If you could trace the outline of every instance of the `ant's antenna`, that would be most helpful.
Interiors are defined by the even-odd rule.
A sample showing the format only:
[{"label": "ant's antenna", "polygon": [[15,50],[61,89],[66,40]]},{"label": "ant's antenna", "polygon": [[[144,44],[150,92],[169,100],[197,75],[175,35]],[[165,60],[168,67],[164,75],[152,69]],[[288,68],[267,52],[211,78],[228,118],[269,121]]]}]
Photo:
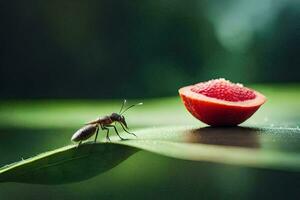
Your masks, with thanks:
[{"label": "ant's antenna", "polygon": [[122,104],[121,108],[119,112],[120,115],[121,113],[123,108],[126,103],[126,99],[125,98]]},{"label": "ant's antenna", "polygon": [[121,115],[127,111],[129,109],[135,106],[143,105],[143,103],[141,101],[140,103],[132,105],[128,107],[121,113],[120,112]]}]

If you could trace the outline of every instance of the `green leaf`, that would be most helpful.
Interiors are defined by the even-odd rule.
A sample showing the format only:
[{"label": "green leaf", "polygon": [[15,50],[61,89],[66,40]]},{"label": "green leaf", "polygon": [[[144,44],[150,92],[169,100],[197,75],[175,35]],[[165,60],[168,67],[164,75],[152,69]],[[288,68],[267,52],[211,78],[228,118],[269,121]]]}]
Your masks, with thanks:
[{"label": "green leaf", "polygon": [[79,147],[72,145],[57,149],[53,151],[47,152],[25,160],[0,168],[0,182],[19,182],[41,184],[61,184],[82,181],[103,173],[119,164],[126,159],[136,151],[134,148],[107,143],[102,143],[92,144],[88,143]]},{"label": "green leaf", "polygon": [[[144,129],[136,131],[138,138],[128,135],[129,139],[120,141],[118,137],[114,136],[111,137],[112,143],[99,143],[95,144],[85,143],[78,148],[73,145],[51,151],[23,161],[6,166],[0,169],[0,180],[5,181],[35,183],[44,184],[57,184],[81,181],[92,177],[102,173],[112,168],[120,163],[134,153],[137,149],[141,149],[162,155],[179,159],[220,163],[260,168],[293,171],[300,172],[300,154],[292,151],[299,148],[300,140],[299,136],[300,132],[298,129],[270,129],[234,127],[232,128],[199,128],[187,126],[180,126],[178,127],[167,127]],[[279,142],[274,145],[274,139],[280,139],[284,136],[286,140],[278,140]],[[289,148],[282,148],[285,144]]]},{"label": "green leaf", "polygon": [[221,128],[205,127],[207,128],[188,127],[183,126],[179,127],[171,127],[144,129],[136,132],[138,139],[134,140],[118,141],[116,137],[113,139],[114,143],[126,145],[142,149],[159,154],[179,159],[198,161],[206,161],[220,163],[231,164],[250,167],[294,171],[300,171],[300,156],[299,152],[300,148],[300,129],[282,128],[275,129],[273,128],[245,128],[241,127]]}]

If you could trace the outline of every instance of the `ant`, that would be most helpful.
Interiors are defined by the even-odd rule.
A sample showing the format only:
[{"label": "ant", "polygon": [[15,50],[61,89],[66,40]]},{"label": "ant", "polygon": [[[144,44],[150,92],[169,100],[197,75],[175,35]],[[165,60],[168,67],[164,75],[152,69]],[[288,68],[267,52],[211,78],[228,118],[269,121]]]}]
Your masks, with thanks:
[{"label": "ant", "polygon": [[119,134],[115,125],[112,125],[113,122],[117,122],[120,124],[124,131],[128,133],[137,137],[134,133],[132,133],[127,130],[128,128],[125,118],[122,114],[126,112],[129,109],[133,107],[138,105],[142,105],[144,103],[140,103],[132,105],[128,107],[122,111],[126,103],[126,100],[124,100],[120,109],[119,113],[113,113],[109,115],[103,117],[99,117],[99,118],[93,121],[86,123],[84,127],[80,128],[79,130],[75,132],[70,141],[79,142],[78,146],[85,140],[86,140],[96,133],[95,137],[94,142],[96,142],[98,136],[98,132],[100,128],[107,131],[106,134],[106,140],[111,141],[109,137],[109,128],[114,128],[115,131],[118,136],[121,140],[125,140]]}]

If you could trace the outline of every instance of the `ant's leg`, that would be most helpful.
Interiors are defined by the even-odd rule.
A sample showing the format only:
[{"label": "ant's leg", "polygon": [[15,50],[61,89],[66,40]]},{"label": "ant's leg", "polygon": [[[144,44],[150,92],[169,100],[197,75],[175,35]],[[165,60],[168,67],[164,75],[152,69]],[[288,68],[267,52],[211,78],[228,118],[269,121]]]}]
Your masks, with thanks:
[{"label": "ant's leg", "polygon": [[111,141],[109,137],[109,128],[102,126],[102,128],[101,126],[102,130],[107,130],[106,139],[109,141]]},{"label": "ant's leg", "polygon": [[96,133],[95,137],[94,142],[95,143],[97,139],[99,130],[99,127],[97,127]]},{"label": "ant's leg", "polygon": [[121,140],[124,140],[124,138],[122,138],[119,134],[115,125],[106,125],[106,127],[113,127],[116,133]]},{"label": "ant's leg", "polygon": [[81,145],[82,141],[80,141],[77,146],[77,148]]},{"label": "ant's leg", "polygon": [[120,124],[124,131],[128,133],[128,134],[135,135],[133,136],[137,137],[135,134],[130,132],[126,130],[122,123],[120,123]]}]

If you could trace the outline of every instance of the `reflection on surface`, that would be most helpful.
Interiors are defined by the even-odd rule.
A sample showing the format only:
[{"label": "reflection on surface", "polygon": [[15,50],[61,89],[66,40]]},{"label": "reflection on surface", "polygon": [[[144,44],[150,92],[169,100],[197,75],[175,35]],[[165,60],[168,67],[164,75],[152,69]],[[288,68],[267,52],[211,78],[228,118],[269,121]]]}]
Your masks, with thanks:
[{"label": "reflection on surface", "polygon": [[[45,156],[42,156],[34,161],[28,162],[1,173],[0,178],[0,182],[20,182],[38,184],[60,184],[83,181],[109,170],[116,166],[125,160],[131,155],[137,151],[135,148],[107,143],[98,143],[96,144],[83,144],[78,149],[75,145],[74,147]],[[9,166],[4,168],[9,168]]]},{"label": "reflection on surface", "polygon": [[260,146],[258,133],[258,129],[245,127],[219,127],[221,128],[215,127],[205,127],[203,128],[195,129],[190,131],[188,135],[186,137],[188,142],[197,143],[210,144],[215,145],[236,146],[252,148],[259,148]]}]

